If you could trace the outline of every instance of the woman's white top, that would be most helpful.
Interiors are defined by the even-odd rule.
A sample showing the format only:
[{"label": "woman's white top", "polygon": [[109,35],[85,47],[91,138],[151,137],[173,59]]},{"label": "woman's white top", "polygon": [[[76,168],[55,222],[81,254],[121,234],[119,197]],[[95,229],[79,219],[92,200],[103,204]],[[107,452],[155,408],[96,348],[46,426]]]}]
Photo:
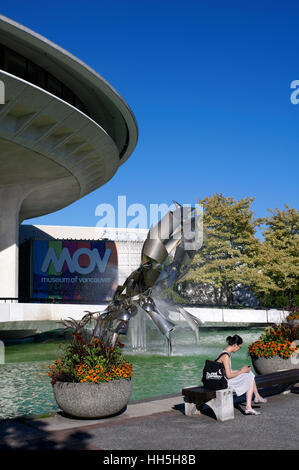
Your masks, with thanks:
[{"label": "woman's white top", "polygon": [[[247,373],[242,373],[230,379],[227,379],[228,385],[229,388],[233,389],[237,396],[240,396],[247,392],[247,391],[250,387],[255,379],[255,375],[250,371]],[[217,358],[224,352],[228,354],[230,361],[230,366],[231,372],[235,372],[231,369],[231,360],[230,355],[227,351],[223,350],[222,352],[218,354]]]}]

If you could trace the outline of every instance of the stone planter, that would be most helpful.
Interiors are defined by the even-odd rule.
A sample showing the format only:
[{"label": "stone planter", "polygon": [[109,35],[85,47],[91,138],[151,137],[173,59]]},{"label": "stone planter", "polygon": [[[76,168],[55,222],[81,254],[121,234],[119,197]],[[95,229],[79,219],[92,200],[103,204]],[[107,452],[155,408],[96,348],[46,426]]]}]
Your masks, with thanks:
[{"label": "stone planter", "polygon": [[257,374],[267,374],[284,370],[290,369],[294,369],[298,368],[298,364],[292,363],[292,358],[284,359],[278,356],[267,358],[262,357],[260,358],[251,358],[253,366]]},{"label": "stone planter", "polygon": [[292,327],[297,327],[299,324],[299,319],[295,319],[293,320],[288,320],[288,324]]},{"label": "stone planter", "polygon": [[75,383],[61,382],[57,381],[53,386],[53,390],[56,402],[61,409],[66,413],[74,417],[91,419],[92,418],[100,418],[109,416],[117,413],[123,409],[127,404],[131,396],[133,385],[133,380],[120,379],[98,384],[92,383]]}]

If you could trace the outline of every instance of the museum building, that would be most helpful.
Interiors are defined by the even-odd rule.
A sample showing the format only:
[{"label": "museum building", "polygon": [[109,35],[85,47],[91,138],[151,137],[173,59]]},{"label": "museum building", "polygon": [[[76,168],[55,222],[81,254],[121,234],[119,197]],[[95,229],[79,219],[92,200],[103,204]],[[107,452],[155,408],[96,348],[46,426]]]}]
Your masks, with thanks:
[{"label": "museum building", "polygon": [[63,208],[105,184],[127,160],[135,149],[138,137],[137,123],[129,106],[113,87],[95,71],[72,54],[28,28],[0,14],[0,79],[3,102],[0,106],[0,299],[19,299],[19,226],[24,220],[50,213]]}]

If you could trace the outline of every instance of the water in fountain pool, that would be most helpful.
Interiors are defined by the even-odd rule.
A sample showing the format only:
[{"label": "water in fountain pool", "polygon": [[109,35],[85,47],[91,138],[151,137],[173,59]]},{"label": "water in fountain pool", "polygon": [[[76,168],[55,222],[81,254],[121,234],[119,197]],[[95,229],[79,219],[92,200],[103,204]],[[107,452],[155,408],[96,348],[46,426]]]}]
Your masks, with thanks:
[{"label": "water in fountain pool", "polygon": [[[184,386],[200,384],[203,365],[207,358],[213,359],[221,349],[225,348],[225,338],[236,333],[241,335],[244,342],[243,347],[237,354],[232,357],[232,367],[236,369],[250,362],[248,356],[248,344],[257,339],[261,332],[260,328],[229,330],[221,328],[201,328],[201,338],[199,346],[195,342],[194,335],[192,331],[185,327],[178,327],[173,334],[173,356],[167,357],[167,346],[159,333],[149,332],[150,346],[146,352],[134,352],[123,349],[134,368],[134,385],[131,401],[166,394],[179,393]],[[54,341],[50,343],[27,343],[15,345],[7,345],[5,349],[6,364],[0,365],[0,419],[36,414],[47,414],[58,410],[47,373],[48,367],[57,356],[59,341]]]}]

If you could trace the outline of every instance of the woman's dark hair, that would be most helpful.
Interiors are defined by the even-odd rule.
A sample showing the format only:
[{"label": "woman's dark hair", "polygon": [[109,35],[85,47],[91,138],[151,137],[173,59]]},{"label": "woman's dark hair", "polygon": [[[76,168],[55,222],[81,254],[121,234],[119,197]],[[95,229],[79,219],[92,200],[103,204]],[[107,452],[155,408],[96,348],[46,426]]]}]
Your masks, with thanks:
[{"label": "woman's dark hair", "polygon": [[226,338],[226,342],[231,346],[237,344],[237,345],[241,345],[243,343],[243,339],[238,335],[233,335],[235,336],[229,336]]}]

